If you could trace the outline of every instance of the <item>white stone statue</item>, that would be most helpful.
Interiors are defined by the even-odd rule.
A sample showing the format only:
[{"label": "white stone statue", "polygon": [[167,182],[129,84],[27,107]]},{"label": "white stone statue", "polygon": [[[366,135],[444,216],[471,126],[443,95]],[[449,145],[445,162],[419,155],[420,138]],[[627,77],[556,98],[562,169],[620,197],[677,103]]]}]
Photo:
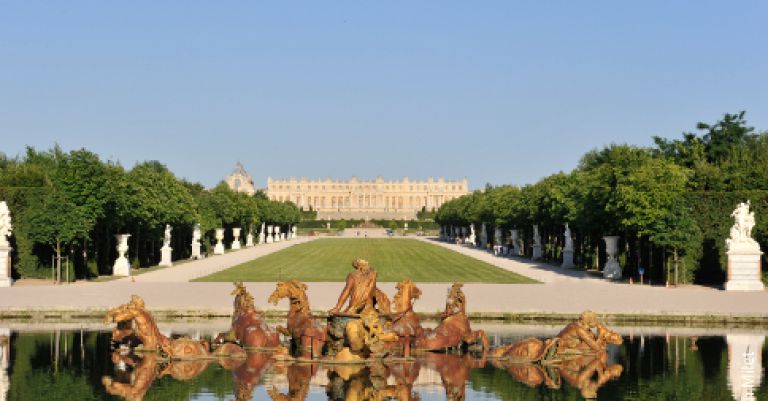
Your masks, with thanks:
[{"label": "white stone statue", "polygon": [[214,247],[214,254],[220,255],[225,253],[225,248],[223,243],[224,235],[224,228],[216,228],[215,235],[217,242]]},{"label": "white stone statue", "polygon": [[573,242],[570,228],[568,223],[565,224],[564,239],[565,237],[563,252],[563,261],[561,267],[568,268],[574,267],[573,258]]},{"label": "white stone statue", "polygon": [[197,222],[193,228],[192,239],[192,246],[191,244],[192,249],[191,258],[194,259],[201,259],[201,254],[200,250],[201,246],[200,239],[201,241],[201,230],[200,226]]},{"label": "white stone statue", "polygon": [[476,246],[477,244],[476,232],[475,229],[474,224],[470,224],[470,231],[469,242],[472,246]]},{"label": "white stone statue", "polygon": [[496,227],[494,231],[494,244],[498,246],[501,246],[502,242],[502,233],[501,228],[497,227]]},{"label": "white stone statue", "polygon": [[116,234],[115,237],[117,241],[117,245],[116,248],[118,253],[118,257],[115,262],[113,266],[113,275],[118,276],[126,276],[126,277],[131,275],[130,264],[126,256],[126,254],[129,248],[128,244],[128,240],[131,235],[129,234]]},{"label": "white stone statue", "polygon": [[254,242],[253,229],[252,224],[250,224],[248,229],[248,233],[246,236],[246,247],[250,247],[254,246]]},{"label": "white stone statue", "polygon": [[297,229],[297,225],[294,224],[291,228],[291,234],[293,239],[297,239],[298,238]]},{"label": "white stone statue", "polygon": [[519,230],[514,229],[510,230],[510,251],[513,257],[514,256],[518,256],[520,255],[518,242],[518,231]]},{"label": "white stone statue", "polygon": [[538,225],[533,225],[533,239],[534,243],[532,246],[532,259],[536,260],[541,259],[542,255],[541,244],[541,237],[540,237]]},{"label": "white stone statue", "polygon": [[10,256],[12,249],[9,243],[8,238],[12,232],[12,224],[10,212],[5,201],[1,201],[0,204],[0,287],[10,287],[13,281],[11,275],[11,265]]},{"label": "white stone statue", "polygon": [[730,216],[734,218],[734,224],[730,230],[730,236],[726,241],[728,249],[747,248],[753,248],[760,245],[751,237],[751,232],[755,224],[754,212],[750,212],[750,202],[748,201],[745,203],[740,203]]},{"label": "white stone statue", "polygon": [[258,243],[261,244],[265,244],[266,239],[265,230],[265,224],[266,223],[262,222],[260,231]]},{"label": "white stone statue", "polygon": [[726,240],[728,260],[728,278],[724,288],[729,291],[763,291],[765,287],[761,279],[761,260],[762,252],[759,245],[751,236],[751,232],[755,225],[755,219],[754,212],[750,212],[750,202],[740,203],[731,215],[734,219],[734,224],[730,231],[730,237]]},{"label": "white stone statue", "polygon": [[270,225],[268,226],[267,227],[267,232],[266,243],[269,244],[273,243],[274,241],[273,235],[274,227],[275,226]]},{"label": "white stone statue", "polygon": [[618,242],[619,236],[605,236],[603,239],[606,245],[606,251],[607,259],[603,271],[604,278],[616,280],[620,280],[622,277],[622,269],[617,259],[618,251]]},{"label": "white stone statue", "polygon": [[13,229],[12,224],[10,212],[6,202],[4,201],[0,201],[0,247],[9,247],[8,237],[11,235]]},{"label": "white stone statue", "polygon": [[159,264],[161,266],[172,266],[172,247],[170,246],[171,242],[171,236],[172,226],[166,224],[164,235],[163,245],[161,249],[161,260]]},{"label": "white stone statue", "polygon": [[237,227],[236,227],[232,229],[233,237],[233,241],[231,245],[231,249],[234,250],[238,250],[242,248],[242,245],[240,241],[241,228]]}]

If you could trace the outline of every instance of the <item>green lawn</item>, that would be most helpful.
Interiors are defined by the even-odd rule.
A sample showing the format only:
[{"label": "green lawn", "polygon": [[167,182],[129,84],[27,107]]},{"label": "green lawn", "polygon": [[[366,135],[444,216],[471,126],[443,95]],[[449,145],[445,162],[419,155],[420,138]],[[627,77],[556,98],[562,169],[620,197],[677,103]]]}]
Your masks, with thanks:
[{"label": "green lawn", "polygon": [[297,245],[199,279],[195,281],[274,281],[292,279],[308,282],[344,281],[351,268],[351,262],[356,258],[363,258],[369,261],[378,272],[378,282],[396,282],[406,278],[422,283],[441,283],[458,281],[468,283],[537,283],[532,279],[507,271],[439,246],[412,239],[391,239],[319,239],[308,243]]}]

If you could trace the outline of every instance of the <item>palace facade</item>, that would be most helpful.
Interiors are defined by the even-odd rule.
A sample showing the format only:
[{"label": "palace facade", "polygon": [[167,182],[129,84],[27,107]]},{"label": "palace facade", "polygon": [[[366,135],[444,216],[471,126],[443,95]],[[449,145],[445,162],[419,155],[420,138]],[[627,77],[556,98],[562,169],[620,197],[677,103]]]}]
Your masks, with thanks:
[{"label": "palace facade", "polygon": [[267,195],[271,200],[292,202],[305,210],[314,210],[318,212],[318,219],[404,219],[416,218],[416,213],[423,209],[428,210],[436,209],[449,200],[465,195],[469,192],[467,179],[456,181],[448,181],[443,178],[411,181],[408,177],[395,181],[388,181],[379,176],[374,180],[363,180],[353,177],[349,180],[333,180],[329,178],[322,180],[310,180],[306,178],[280,180],[269,177],[267,181]]}]

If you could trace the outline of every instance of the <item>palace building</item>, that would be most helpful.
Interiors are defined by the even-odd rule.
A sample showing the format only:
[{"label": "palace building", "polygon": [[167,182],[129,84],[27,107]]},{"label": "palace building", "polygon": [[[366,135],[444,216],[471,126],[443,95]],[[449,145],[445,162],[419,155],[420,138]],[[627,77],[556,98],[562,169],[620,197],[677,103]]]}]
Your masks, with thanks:
[{"label": "palace building", "polygon": [[408,219],[416,217],[416,213],[422,210],[431,210],[439,208],[445,202],[469,193],[467,179],[456,181],[448,181],[443,178],[412,181],[407,177],[397,181],[388,181],[379,176],[374,180],[360,180],[355,177],[344,181],[327,178],[323,180],[310,180],[306,178],[279,180],[268,177],[266,195],[270,200],[291,201],[304,210],[314,210],[318,212],[318,219],[378,219]]}]

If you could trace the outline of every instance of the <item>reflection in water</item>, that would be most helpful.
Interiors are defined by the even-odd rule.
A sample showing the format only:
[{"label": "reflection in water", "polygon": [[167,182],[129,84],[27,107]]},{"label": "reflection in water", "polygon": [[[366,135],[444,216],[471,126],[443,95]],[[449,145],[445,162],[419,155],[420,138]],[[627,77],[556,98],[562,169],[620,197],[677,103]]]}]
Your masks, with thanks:
[{"label": "reflection in water", "polygon": [[728,382],[735,399],[741,401],[750,401],[755,400],[754,389],[760,386],[762,373],[762,351],[765,338],[764,336],[746,334],[729,334],[726,336],[728,345],[729,367]]},{"label": "reflection in water", "polygon": [[6,401],[9,388],[8,372],[10,355],[10,330],[6,328],[0,328],[0,401]]},{"label": "reflection in water", "polygon": [[[151,353],[136,355],[109,353],[109,332],[87,332],[17,333],[0,329],[0,386],[9,383],[0,395],[11,401],[46,400],[132,400],[263,400],[296,401],[325,399],[350,401],[383,400],[572,400],[595,397],[599,400],[636,398],[640,394],[653,395],[653,399],[670,399],[696,401],[768,400],[768,386],[764,381],[762,361],[766,358],[764,335],[730,334],[724,337],[708,336],[691,337],[634,335],[626,337],[624,345],[608,347],[608,353],[572,358],[555,363],[511,364],[492,359],[486,364],[481,356],[430,353],[417,355],[409,362],[387,360],[369,365],[291,364],[270,361],[270,354],[252,353],[245,359],[228,359],[170,363]],[[503,341],[509,343],[518,338],[505,337]]]}]

